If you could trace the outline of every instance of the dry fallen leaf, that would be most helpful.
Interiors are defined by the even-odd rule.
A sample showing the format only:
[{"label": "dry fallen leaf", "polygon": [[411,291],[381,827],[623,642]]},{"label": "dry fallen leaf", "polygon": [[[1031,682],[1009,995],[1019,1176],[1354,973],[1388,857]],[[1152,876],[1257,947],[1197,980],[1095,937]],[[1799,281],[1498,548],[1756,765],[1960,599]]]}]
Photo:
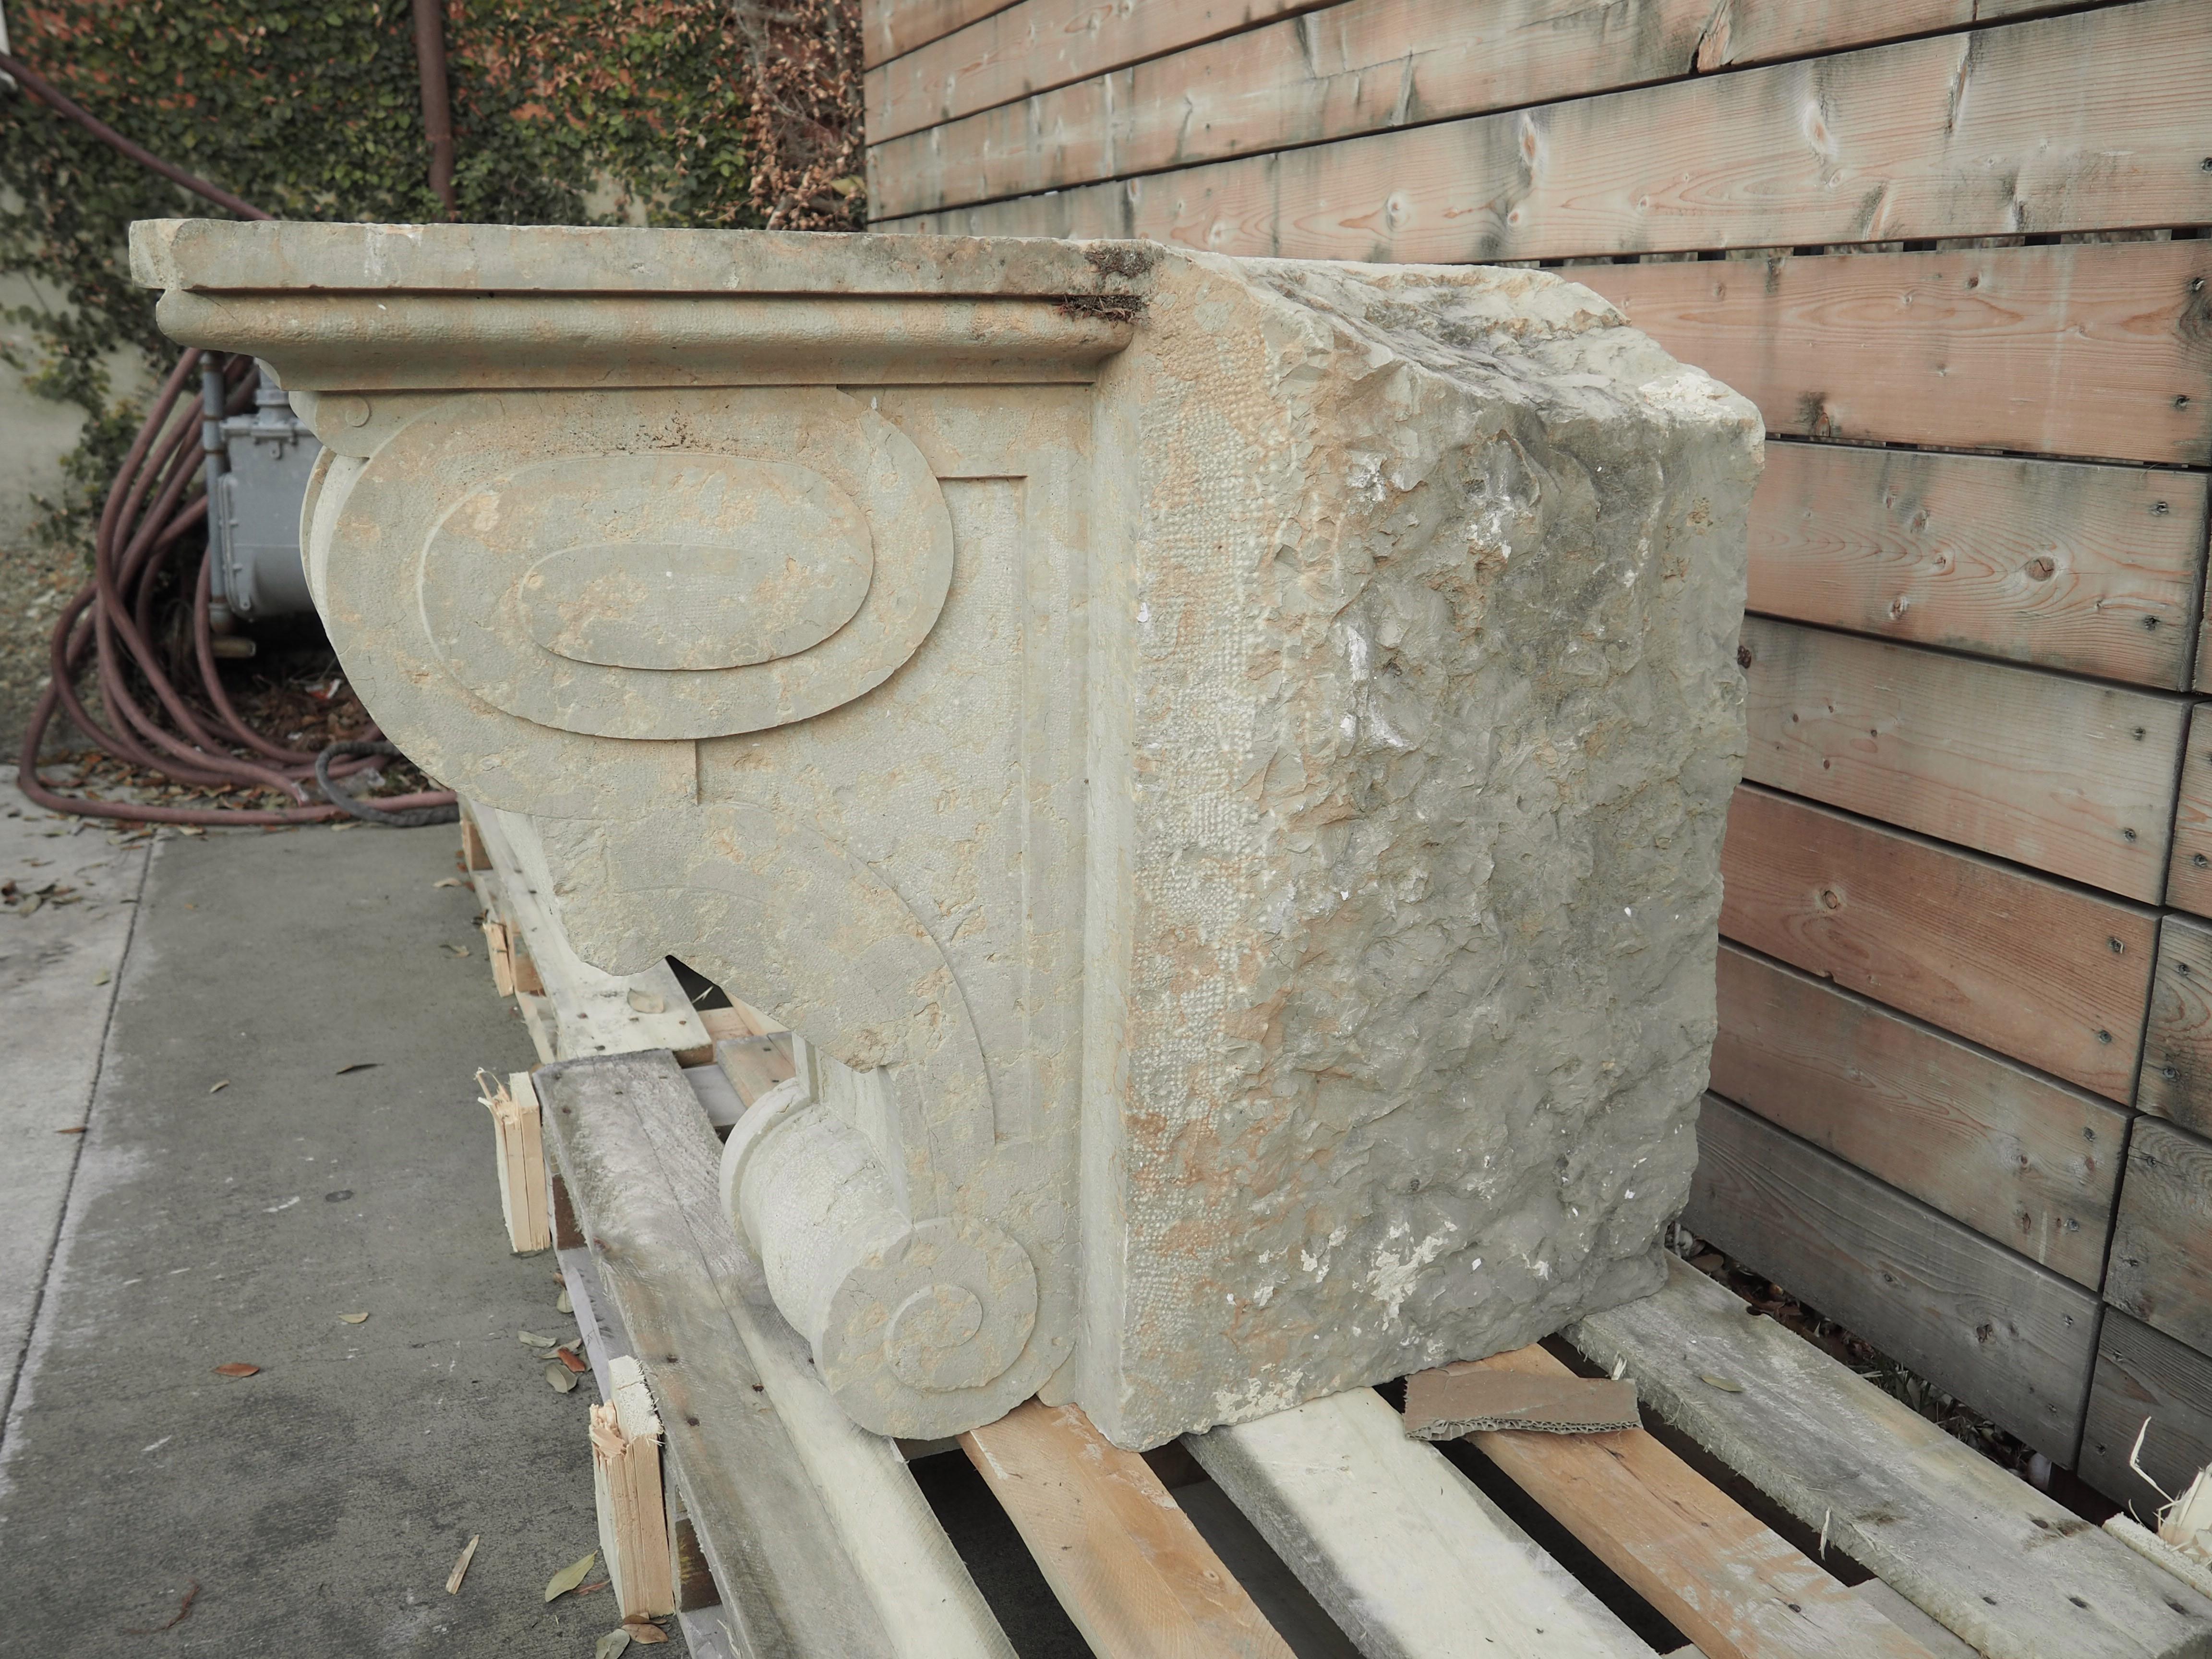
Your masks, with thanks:
[{"label": "dry fallen leaf", "polygon": [[555,1304],[556,1311],[564,1314],[573,1314],[574,1309],[570,1292],[564,1285]]},{"label": "dry fallen leaf", "polygon": [[526,1330],[518,1332],[518,1340],[525,1345],[543,1349],[556,1346],[555,1340],[537,1335]]},{"label": "dry fallen leaf", "polygon": [[1731,1394],[1741,1394],[1744,1390],[1742,1385],[1731,1380],[1709,1373],[1699,1373],[1700,1380],[1710,1386]]},{"label": "dry fallen leaf", "polygon": [[641,1645],[664,1644],[670,1640],[667,1632],[642,1615],[624,1620],[623,1628]]},{"label": "dry fallen leaf", "polygon": [[339,1067],[334,1074],[341,1076],[375,1067],[380,1062],[354,1062]]},{"label": "dry fallen leaf", "polygon": [[466,884],[459,876],[441,879],[433,884],[434,888],[443,889],[461,887]]},{"label": "dry fallen leaf", "polygon": [[444,947],[458,957],[468,957],[471,954],[470,948],[464,945],[449,945]]},{"label": "dry fallen leaf", "polygon": [[573,1589],[581,1583],[597,1559],[597,1553],[595,1550],[554,1575],[546,1585],[544,1600],[548,1602]]},{"label": "dry fallen leaf", "polygon": [[216,1082],[207,1091],[210,1096],[230,1086],[231,1079],[225,1079]]},{"label": "dry fallen leaf", "polygon": [[631,1644],[632,1638],[627,1630],[619,1628],[601,1637],[595,1646],[592,1659],[618,1659]]},{"label": "dry fallen leaf", "polygon": [[342,1314],[338,1316],[342,1322],[352,1325],[358,1325],[366,1322],[370,1316],[366,1312]]},{"label": "dry fallen leaf", "polygon": [[641,988],[632,988],[628,994],[629,1006],[641,1013],[657,1014],[665,1011],[665,1001],[659,995]]},{"label": "dry fallen leaf", "polygon": [[257,1374],[260,1369],[258,1365],[244,1362],[228,1362],[214,1368],[216,1375],[232,1378],[242,1378]]},{"label": "dry fallen leaf", "polygon": [[447,1582],[446,1589],[448,1595],[457,1595],[480,1540],[480,1534],[471,1536],[461,1551]]},{"label": "dry fallen leaf", "polygon": [[589,1369],[588,1363],[568,1346],[556,1350],[556,1357],[572,1373],[580,1374]]},{"label": "dry fallen leaf", "polygon": [[87,1131],[85,1126],[74,1126],[58,1129],[55,1133],[69,1135],[84,1134]]},{"label": "dry fallen leaf", "polygon": [[576,1374],[560,1364],[550,1364],[545,1368],[544,1377],[550,1386],[564,1394],[574,1390],[577,1384]]},{"label": "dry fallen leaf", "polygon": [[94,986],[104,986],[109,983],[112,977],[110,970],[102,969],[94,975],[92,982]]}]

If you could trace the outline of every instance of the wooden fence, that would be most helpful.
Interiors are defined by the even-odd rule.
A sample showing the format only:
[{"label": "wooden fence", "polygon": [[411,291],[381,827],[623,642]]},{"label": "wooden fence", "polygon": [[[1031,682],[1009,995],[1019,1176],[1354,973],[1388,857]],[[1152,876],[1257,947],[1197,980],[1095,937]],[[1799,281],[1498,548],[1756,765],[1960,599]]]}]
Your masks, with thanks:
[{"label": "wooden fence", "polygon": [[2212,394],[2212,3],[2187,0],[2060,6],[2020,0],[866,0],[869,194],[881,230],[1148,238],[1235,254],[1563,266],[1669,348],[1753,398],[1771,436],[1751,530],[1748,778],[1730,814],[1717,1045],[1689,1224],[2117,1497],[2148,1497],[2125,1458],[2147,1415],[2146,1466],[2171,1488],[2212,1455],[2212,681],[2203,603]]}]

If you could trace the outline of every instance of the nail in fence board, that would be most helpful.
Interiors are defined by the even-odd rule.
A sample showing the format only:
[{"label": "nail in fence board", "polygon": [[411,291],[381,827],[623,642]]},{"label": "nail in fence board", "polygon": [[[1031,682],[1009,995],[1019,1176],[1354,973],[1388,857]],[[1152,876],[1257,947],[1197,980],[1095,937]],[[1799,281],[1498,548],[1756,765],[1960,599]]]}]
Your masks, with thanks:
[{"label": "nail in fence board", "polygon": [[2124,1109],[1826,982],[1723,942],[1718,956],[1719,1031],[1711,1066],[1713,1091],[2094,1291],[2100,1281],[2130,1116]]},{"label": "nail in fence board", "polygon": [[[1578,1322],[1565,1334],[1584,1354],[1607,1370],[1624,1362],[1644,1401],[1851,1558],[1863,1563],[1911,1601],[1992,1659],[2185,1659],[2212,1649],[2212,1602],[1948,1434],[1772,1320],[1749,1316],[1741,1299],[1682,1262],[1670,1260],[1668,1284],[1659,1294]],[[1710,1384],[1709,1375],[1736,1384],[1734,1393]]]},{"label": "nail in fence board", "polygon": [[1364,1654],[1412,1659],[1462,1659],[1469,1654],[1512,1654],[1528,1659],[1649,1659],[1649,1648],[1513,1524],[1431,1443],[1407,1438],[1400,1415],[1370,1389],[1355,1389],[1254,1420],[1187,1437],[1182,1442]]},{"label": "nail in fence board", "polygon": [[2078,1474],[2097,1490],[2134,1506],[2137,1517],[2154,1526],[2161,1494],[2130,1469],[2129,1458],[2147,1418],[2150,1425],[2137,1461],[2166,1494],[2178,1495],[2199,1469],[2212,1462],[2212,1359],[2114,1310],[2105,1314]]},{"label": "nail in fence board", "polygon": [[1723,854],[1722,935],[2122,1103],[2131,1095],[2156,946],[2156,914],[1765,790],[1746,787],[1735,796]]},{"label": "nail in fence board", "polygon": [[1741,641],[1748,653],[1747,779],[2154,904],[2163,892],[2187,704],[2180,699],[1759,618],[1746,618]]},{"label": "nail in fence board", "polygon": [[2212,1352],[2212,1144],[2153,1116],[2136,1121],[2124,1176],[2104,1295],[2112,1305],[2202,1352]]},{"label": "nail in fence board", "polygon": [[2200,915],[2212,915],[2212,704],[2198,703],[2192,710],[2180,778],[2166,902]]},{"label": "nail in fence board", "polygon": [[2169,1120],[2197,1133],[2212,1136],[2212,925],[2172,913],[2162,920],[2142,1070],[2135,1102],[2139,1109]]},{"label": "nail in fence board", "polygon": [[1698,1234],[1979,1411],[2061,1465],[2070,1465],[2077,1447],[2094,1358],[2096,1297],[1730,1103],[1708,1095],[1699,1123],[1699,1160],[1683,1222]]},{"label": "nail in fence board", "polygon": [[1758,403],[1770,430],[1807,438],[1993,448],[2179,464],[2202,464],[2212,447],[2212,244],[2185,240],[1574,266],[1565,273],[1601,294],[1677,358],[1696,364]]},{"label": "nail in fence board", "polygon": [[[602,1275],[652,1389],[694,1529],[748,1654],[1012,1657],[1012,1650],[891,1443],[854,1428],[796,1358],[773,1350],[763,1280],[718,1206],[719,1145],[689,1083],[667,1052],[653,1053],[562,1061],[535,1073],[548,1135]],[[820,1393],[819,1409],[808,1412],[807,1386]]]},{"label": "nail in fence board", "polygon": [[1821,244],[2195,224],[2212,219],[2212,173],[2200,168],[2212,86],[2199,69],[2212,45],[2212,13],[2197,0],[2148,1],[1357,138],[882,222],[902,232],[1147,237],[1231,253],[1385,261],[1499,261],[1655,251]]},{"label": "nail in fence board", "polygon": [[[1710,0],[1648,0],[1629,15],[1530,0],[1470,8],[1463,0],[1355,0],[1191,46],[1234,14],[1178,0],[1139,0],[1104,13],[1078,0],[1029,0],[963,37],[943,40],[867,76],[872,212],[886,217],[1370,133],[1403,125],[1595,94],[1732,64],[1838,50],[1973,21],[1970,0],[1892,0],[1882,7],[1798,3],[1716,9]],[[1089,27],[1054,27],[1053,14],[1078,14]]]},{"label": "nail in fence board", "polygon": [[1765,615],[2170,690],[2185,690],[2207,509],[2205,475],[2008,457],[1981,457],[1771,440],[1751,513],[1748,609]]},{"label": "nail in fence board", "polygon": [[1152,1655],[1219,1656],[1219,1659],[1292,1659],[1291,1650],[1141,1456],[1111,1445],[1076,1406],[1048,1407],[1032,1399],[997,1421],[959,1435],[961,1445],[1006,1510],[1052,1589],[1091,1648],[1103,1659],[1144,1659]]},{"label": "nail in fence board", "polygon": [[[1742,1508],[1645,1431],[1576,1435],[1486,1431],[1466,1437],[1573,1535],[1694,1643],[1705,1659],[1929,1659],[1929,1650]],[[1480,1361],[1485,1371],[1519,1377],[1570,1377],[1568,1368],[1538,1346]]]}]

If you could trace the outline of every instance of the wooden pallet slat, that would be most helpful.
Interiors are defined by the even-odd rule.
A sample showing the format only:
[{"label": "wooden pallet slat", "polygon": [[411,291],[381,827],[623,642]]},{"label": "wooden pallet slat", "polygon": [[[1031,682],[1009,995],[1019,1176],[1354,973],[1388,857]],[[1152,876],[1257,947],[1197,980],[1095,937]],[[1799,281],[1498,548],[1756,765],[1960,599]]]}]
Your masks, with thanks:
[{"label": "wooden pallet slat", "polygon": [[585,963],[574,952],[546,901],[554,885],[535,831],[526,817],[474,806],[470,815],[489,866],[479,876],[479,890],[498,911],[510,943],[520,939],[514,981],[518,990],[527,988],[520,964],[526,956],[531,963],[526,981],[541,982],[555,1018],[548,1031],[557,1058],[669,1048],[696,1064],[710,1059],[712,1041],[665,962],[634,976],[611,975]]},{"label": "wooden pallet slat", "polygon": [[891,1443],[854,1426],[812,1375],[801,1340],[774,1317],[761,1274],[718,1207],[719,1143],[675,1059],[665,1051],[557,1062],[534,1073],[552,1149],[656,1401],[696,1531],[747,1652],[1011,1659],[1012,1650]]},{"label": "wooden pallet slat", "polygon": [[[2078,1472],[2093,1487],[2133,1506],[2140,1517],[2153,1522],[2166,1495],[2178,1495],[2199,1469],[2212,1462],[2212,1358],[2115,1310],[2106,1313]],[[2153,1487],[2129,1467],[2133,1455],[2158,1485]],[[2139,1432],[2143,1437],[2141,1453],[2134,1452]]]},{"label": "wooden pallet slat", "polygon": [[2164,890],[2187,706],[2181,699],[1760,618],[1747,618],[1741,638],[1749,653],[1746,778],[2137,900],[2156,903]]},{"label": "wooden pallet slat", "polygon": [[1048,1407],[1033,1399],[994,1423],[960,1434],[960,1444],[1006,1509],[1064,1608],[1099,1659],[1152,1659],[1152,1656],[1221,1656],[1221,1659],[1289,1659],[1291,1652],[1139,1455],[1112,1446],[1075,1406]]},{"label": "wooden pallet slat", "polygon": [[2105,1285],[2105,1298],[2112,1306],[2203,1352],[2212,1349],[2212,1144],[2154,1116],[2137,1120],[2130,1142]]},{"label": "wooden pallet slat", "polygon": [[873,67],[938,40],[1008,6],[1012,0],[862,0],[860,15],[865,66]]},{"label": "wooden pallet slat", "polygon": [[[1696,1644],[1706,1659],[1929,1659],[1929,1650],[1735,1503],[1642,1429],[1603,1433],[1476,1432],[1465,1437]],[[1571,1376],[1567,1366],[1534,1346],[1480,1362],[1486,1370],[1534,1376]]]},{"label": "wooden pallet slat", "polygon": [[2212,219],[2212,173],[2202,169],[2201,131],[2212,94],[2197,67],[2212,41],[2212,15],[2194,0],[2140,0],[2127,4],[1602,95],[879,222],[879,228],[952,234],[1147,237],[1229,254],[1445,263],[1586,257],[1606,253],[1814,245],[2195,224]]},{"label": "wooden pallet slat", "polygon": [[1731,1103],[1708,1095],[1699,1123],[1699,1160],[1683,1224],[1945,1390],[1962,1399],[2062,1466],[2071,1463],[2078,1443],[2093,1365],[2097,1311],[2095,1293],[2051,1273]]},{"label": "wooden pallet slat", "polygon": [[1747,785],[1735,796],[1723,854],[1723,936],[2122,1103],[2130,1097],[2156,949],[2157,915],[2145,908],[2089,893],[1796,799]]},{"label": "wooden pallet slat", "polygon": [[2212,456],[2212,339],[2204,280],[2212,271],[2212,245],[2186,240],[1574,266],[1569,270],[1681,361],[1695,363],[1757,403],[1771,430],[1814,439],[1990,448],[2188,465]]},{"label": "wooden pallet slat", "polygon": [[2212,1134],[2212,925],[2184,915],[2168,915],[2160,924],[2158,956],[2145,1036],[2143,1060],[2135,1102],[2139,1109],[2161,1116],[2199,1134]]},{"label": "wooden pallet slat", "polygon": [[1711,1064],[1714,1092],[2094,1291],[2101,1279],[2129,1119],[2124,1109],[1816,978],[1723,942],[1718,958],[1719,1030]]},{"label": "wooden pallet slat", "polygon": [[[1565,1334],[1589,1358],[1607,1368],[1622,1363],[1644,1401],[1699,1443],[1943,1626],[1993,1659],[2186,1659],[2212,1647],[2212,1604],[2053,1500],[2014,1478],[1771,1320],[1748,1317],[1742,1301],[1684,1263],[1669,1261],[1669,1281],[1661,1294],[1578,1321]],[[1735,1385],[1732,1391],[1705,1381],[1709,1375]]]},{"label": "wooden pallet slat", "polygon": [[2206,515],[2206,476],[2141,468],[1771,441],[1751,511],[1748,610],[1772,617],[2174,690],[2185,690]]},{"label": "wooden pallet slat", "polygon": [[1459,1659],[1470,1653],[1511,1654],[1518,1659],[1648,1659],[1649,1648],[1509,1521],[1430,1443],[1407,1438],[1400,1415],[1371,1390],[1358,1389],[1183,1439],[1196,1458],[1364,1654],[1389,1654],[1402,1659]]}]

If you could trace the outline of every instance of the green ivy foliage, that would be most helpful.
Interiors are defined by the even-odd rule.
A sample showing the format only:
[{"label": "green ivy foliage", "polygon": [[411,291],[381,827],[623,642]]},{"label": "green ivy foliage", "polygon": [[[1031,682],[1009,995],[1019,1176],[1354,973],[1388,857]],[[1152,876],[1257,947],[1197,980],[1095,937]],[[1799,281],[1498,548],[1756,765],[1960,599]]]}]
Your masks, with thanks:
[{"label": "green ivy foliage", "polygon": [[[400,222],[443,219],[444,207],[430,191],[410,0],[49,0],[9,7],[13,52],[94,114],[152,152],[283,218]],[[448,76],[455,131],[458,217],[473,222],[756,225],[744,145],[746,61],[723,0],[447,0]],[[82,408],[91,418],[69,469],[68,500],[48,505],[50,534],[76,540],[135,430],[137,414],[117,398],[104,362],[117,347],[138,352],[159,378],[176,353],[154,325],[154,296],[130,283],[126,228],[136,218],[216,215],[219,210],[143,168],[21,94],[0,91],[0,270],[30,274],[64,303],[8,312],[36,356],[1,351],[40,394]]]}]

